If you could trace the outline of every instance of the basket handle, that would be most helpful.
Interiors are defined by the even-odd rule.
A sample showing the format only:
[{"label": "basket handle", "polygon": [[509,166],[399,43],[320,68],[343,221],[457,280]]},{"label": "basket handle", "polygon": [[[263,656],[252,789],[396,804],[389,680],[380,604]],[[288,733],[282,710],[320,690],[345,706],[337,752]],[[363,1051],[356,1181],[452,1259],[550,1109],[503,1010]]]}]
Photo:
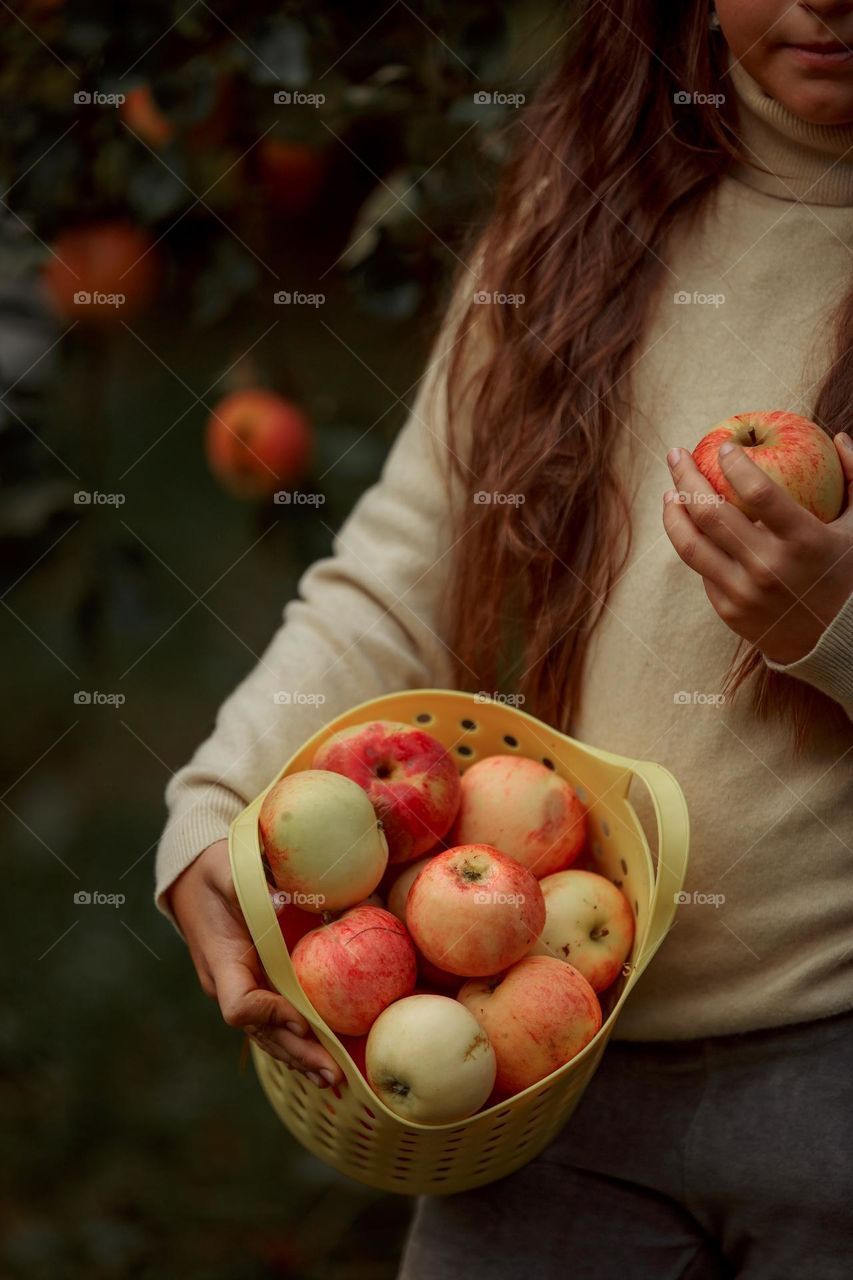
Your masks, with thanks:
[{"label": "basket handle", "polygon": [[666,768],[654,762],[634,760],[631,764],[632,772],[644,782],[651,796],[658,830],[658,853],[657,870],[650,908],[650,920],[643,958],[637,967],[636,976],[642,973],[663,941],[674,919],[677,907],[677,897],[683,886],[687,867],[689,847],[689,817],[685,797],[676,779]]}]

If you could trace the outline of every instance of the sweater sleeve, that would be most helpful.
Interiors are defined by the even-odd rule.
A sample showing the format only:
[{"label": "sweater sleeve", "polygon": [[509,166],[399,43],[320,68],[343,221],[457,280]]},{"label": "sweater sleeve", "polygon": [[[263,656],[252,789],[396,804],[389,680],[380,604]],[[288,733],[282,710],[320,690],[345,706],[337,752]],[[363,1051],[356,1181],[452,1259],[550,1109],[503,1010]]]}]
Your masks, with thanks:
[{"label": "sweater sleeve", "polygon": [[811,651],[795,662],[787,664],[780,664],[765,658],[767,667],[802,680],[820,690],[843,706],[849,717],[853,720],[853,594],[851,594],[837,615],[825,629]]},{"label": "sweater sleeve", "polygon": [[443,637],[442,603],[448,582],[453,551],[450,516],[455,490],[448,490],[444,367],[451,344],[446,325],[432,356],[409,417],[392,446],[378,482],[363,494],[335,537],[331,555],[312,564],[300,578],[297,595],[284,609],[283,622],[257,664],[221,706],[212,733],[170,781],[166,793],[168,820],[157,851],[155,902],[171,918],[164,894],[181,872],[210,844],[226,836],[232,819],[270,780],[302,742],[326,722],[363,700],[407,687],[446,686],[451,680],[450,655]]}]

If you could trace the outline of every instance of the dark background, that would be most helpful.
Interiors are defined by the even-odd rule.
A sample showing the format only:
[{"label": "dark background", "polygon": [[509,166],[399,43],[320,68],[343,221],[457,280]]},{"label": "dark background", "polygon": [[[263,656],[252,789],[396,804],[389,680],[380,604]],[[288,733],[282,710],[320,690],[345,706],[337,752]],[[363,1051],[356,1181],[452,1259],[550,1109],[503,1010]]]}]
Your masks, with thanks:
[{"label": "dark background", "polygon": [[[1,8],[0,456],[5,732],[2,736],[5,959],[0,1034],[4,1143],[0,1276],[36,1280],[185,1277],[189,1280],[392,1276],[411,1205],[344,1180],[296,1147],[265,1102],[251,1070],[241,1070],[241,1042],[199,992],[182,942],[152,905],[152,874],[166,782],[210,728],[217,706],[263,649],[304,566],[323,553],[360,492],[375,479],[412,395],[459,250],[486,209],[515,109],[474,99],[479,92],[529,93],[570,25],[565,13],[544,4],[295,4],[31,1]],[[315,457],[301,487],[324,495],[323,506],[296,508],[234,498],[210,475],[203,449],[205,423],[222,394],[247,385],[272,388],[302,407],[311,419]],[[41,278],[65,232],[84,224],[96,257],[116,220],[149,231],[152,304],[143,314],[58,316]],[[145,90],[148,117],[74,95],[124,94]],[[274,305],[280,289],[325,294],[318,308]],[[279,90],[325,95],[321,105],[274,103]],[[75,504],[78,490],[122,495],[121,505]],[[78,892],[124,895],[122,905],[76,903]],[[122,696],[123,704],[74,701],[79,691]]]}]

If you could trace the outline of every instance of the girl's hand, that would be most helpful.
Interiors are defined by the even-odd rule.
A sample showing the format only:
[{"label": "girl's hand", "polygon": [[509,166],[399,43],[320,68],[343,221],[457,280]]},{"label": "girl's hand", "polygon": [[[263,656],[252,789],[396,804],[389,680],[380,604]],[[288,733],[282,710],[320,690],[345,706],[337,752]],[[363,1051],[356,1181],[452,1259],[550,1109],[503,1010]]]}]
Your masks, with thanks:
[{"label": "girl's hand", "polygon": [[720,467],[748,510],[749,516],[718,496],[697,468],[688,449],[673,449],[667,458],[677,489],[665,493],[663,519],[666,531],[680,559],[702,576],[706,594],[719,616],[734,632],[759,648],[772,661],[787,665],[807,655],[853,592],[853,443],[844,432],[834,437],[848,489],[847,509],[832,523],[825,524],[803,508],[752,462],[740,446],[725,443],[719,450]]},{"label": "girl's hand", "polygon": [[237,901],[230,870],[227,841],[221,840],[207,848],[179,877],[168,892],[169,903],[186,940],[204,993],[218,1001],[225,1023],[246,1031],[265,1051],[308,1076],[319,1088],[343,1082],[342,1070],[315,1039],[305,1019],[281,995],[270,990]]}]

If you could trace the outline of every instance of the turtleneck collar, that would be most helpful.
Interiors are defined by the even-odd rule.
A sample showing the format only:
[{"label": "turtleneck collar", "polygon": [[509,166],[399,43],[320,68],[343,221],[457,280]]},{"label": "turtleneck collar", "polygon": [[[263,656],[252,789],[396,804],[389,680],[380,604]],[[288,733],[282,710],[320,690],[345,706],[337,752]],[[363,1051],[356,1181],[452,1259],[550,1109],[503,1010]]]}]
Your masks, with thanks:
[{"label": "turtleneck collar", "polygon": [[737,61],[730,59],[729,79],[737,100],[740,138],[746,153],[761,169],[737,162],[732,170],[732,176],[766,194],[792,201],[823,205],[853,205],[853,124],[833,125],[812,124],[797,117],[779,101],[770,97]]}]

